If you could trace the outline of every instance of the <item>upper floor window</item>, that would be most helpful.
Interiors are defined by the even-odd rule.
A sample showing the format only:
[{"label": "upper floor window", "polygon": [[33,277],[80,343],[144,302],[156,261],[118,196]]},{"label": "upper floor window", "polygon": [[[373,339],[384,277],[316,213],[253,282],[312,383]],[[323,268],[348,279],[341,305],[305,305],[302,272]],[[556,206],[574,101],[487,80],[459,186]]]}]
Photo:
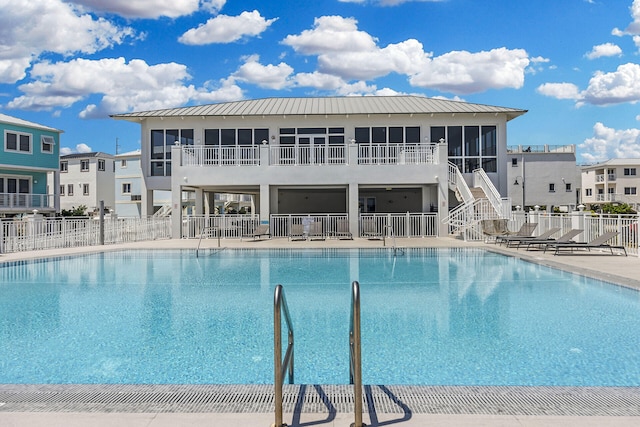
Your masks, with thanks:
[{"label": "upper floor window", "polygon": [[69,196],[73,196],[74,194],[74,184],[68,184],[67,187],[67,193]]},{"label": "upper floor window", "polygon": [[89,195],[89,184],[84,184],[82,185],[83,191],[83,195]]},{"label": "upper floor window", "polygon": [[566,192],[570,192],[572,191],[572,187],[571,183],[565,183],[565,190]]},{"label": "upper floor window", "polygon": [[89,163],[90,163],[88,159],[84,159],[80,161],[80,169],[82,172],[86,172],[89,171]]},{"label": "upper floor window", "polygon": [[42,135],[41,138],[41,151],[44,153],[53,153],[53,147],[55,143],[54,139],[52,136],[46,135]]},{"label": "upper floor window", "polygon": [[122,183],[122,194],[130,194],[131,192],[131,183]]},{"label": "upper floor window", "polygon": [[512,167],[517,167],[518,165],[518,159],[516,158],[512,158],[511,164],[512,162]]},{"label": "upper floor window", "polygon": [[122,159],[120,162],[121,168],[126,168],[127,166],[127,161],[126,159]]},{"label": "upper floor window", "polygon": [[64,196],[65,192],[65,187],[63,183],[61,186],[60,184],[60,188],[59,191],[61,196]]},{"label": "upper floor window", "polygon": [[553,192],[557,191],[555,189],[555,185],[554,183],[550,183],[549,186],[549,192]]},{"label": "upper floor window", "polygon": [[592,196],[593,193],[591,188],[587,188],[586,190],[585,188],[585,196]]},{"label": "upper floor window", "polygon": [[624,175],[627,176],[636,176],[636,168],[624,168]]},{"label": "upper floor window", "polygon": [[5,134],[5,151],[12,151],[24,153],[31,153],[31,145],[32,135],[30,134],[16,132],[6,131]]},{"label": "upper floor window", "polygon": [[60,164],[60,171],[61,173],[65,173],[68,172],[68,161],[61,161]]},{"label": "upper floor window", "polygon": [[150,132],[150,161],[150,172],[151,176],[171,176],[171,151],[173,146],[177,144],[186,145],[194,145],[194,129],[152,129]]},{"label": "upper floor window", "polygon": [[[431,142],[439,142],[443,140],[447,143],[449,160],[457,166],[462,172],[471,173],[475,169],[481,167],[487,172],[497,173],[497,127],[492,125],[487,126],[432,126],[430,129],[430,138]],[[512,167],[518,164],[512,163]]]},{"label": "upper floor window", "polygon": [[105,160],[103,159],[98,159],[98,170],[101,171],[105,171]]},{"label": "upper floor window", "polygon": [[359,127],[355,128],[355,139],[358,144],[385,144],[420,143],[420,127],[403,127],[397,126],[395,127]]}]

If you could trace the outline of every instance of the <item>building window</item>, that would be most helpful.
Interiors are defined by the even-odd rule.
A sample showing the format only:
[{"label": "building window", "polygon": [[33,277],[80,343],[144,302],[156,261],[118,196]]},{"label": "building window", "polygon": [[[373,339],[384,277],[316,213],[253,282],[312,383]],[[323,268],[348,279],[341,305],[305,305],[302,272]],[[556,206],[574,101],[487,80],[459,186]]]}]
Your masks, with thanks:
[{"label": "building window", "polygon": [[420,127],[397,127],[359,127],[355,128],[355,139],[358,144],[415,144],[420,143]]},{"label": "building window", "polygon": [[150,164],[150,168],[151,176],[171,176],[171,151],[173,146],[177,143],[184,145],[194,145],[194,133],[193,129],[151,129],[150,150],[151,155]]},{"label": "building window", "polygon": [[60,164],[60,172],[63,173],[67,173],[68,171],[68,161],[61,161]]},{"label": "building window", "polygon": [[[449,160],[460,168],[462,172],[471,173],[475,168],[482,167],[486,172],[493,173],[497,172],[497,126],[434,126],[430,128],[432,142],[438,142],[443,138],[447,143]],[[512,158],[512,166],[517,166],[517,159],[515,164]]]},{"label": "building window", "polygon": [[571,183],[565,183],[565,190],[566,192],[570,192],[572,191],[572,187]]},{"label": "building window", "polygon": [[591,188],[587,188],[589,189],[585,189],[585,196],[589,197],[592,196],[593,193]]},{"label": "building window", "polygon": [[74,194],[74,185],[72,184],[68,184],[67,187],[67,195],[69,196],[73,196]]},{"label": "building window", "polygon": [[636,176],[636,168],[624,168],[624,175],[627,176]]},{"label": "building window", "polygon": [[5,131],[5,151],[11,151],[23,153],[31,153],[31,141],[32,135],[23,133]]},{"label": "building window", "polygon": [[82,159],[84,160],[80,160],[80,169],[82,172],[86,172],[89,171],[89,163],[90,163],[88,159]]},{"label": "building window", "polygon": [[624,194],[627,195],[636,195],[637,193],[637,188],[635,187],[625,187],[624,190]]},{"label": "building window", "polygon": [[89,184],[82,184],[83,190],[83,195],[89,195]]},{"label": "building window", "polygon": [[60,187],[59,191],[61,196],[64,196],[65,192],[65,187],[64,185],[60,185]]},{"label": "building window", "polygon": [[127,161],[126,159],[122,159],[120,162],[121,166],[121,168],[127,168]]},{"label": "building window", "polygon": [[131,184],[129,183],[122,183],[122,194],[130,194],[131,192]]},{"label": "building window", "polygon": [[513,167],[517,167],[518,165],[518,159],[516,158],[512,158],[511,162],[512,166]]},{"label": "building window", "polygon": [[550,183],[549,186],[549,192],[555,192],[555,185],[554,183]]},{"label": "building window", "polygon": [[103,159],[98,159],[98,171],[105,171],[105,160]]},{"label": "building window", "polygon": [[53,153],[53,146],[55,142],[53,137],[52,136],[42,135],[41,138],[41,151],[44,153]]}]

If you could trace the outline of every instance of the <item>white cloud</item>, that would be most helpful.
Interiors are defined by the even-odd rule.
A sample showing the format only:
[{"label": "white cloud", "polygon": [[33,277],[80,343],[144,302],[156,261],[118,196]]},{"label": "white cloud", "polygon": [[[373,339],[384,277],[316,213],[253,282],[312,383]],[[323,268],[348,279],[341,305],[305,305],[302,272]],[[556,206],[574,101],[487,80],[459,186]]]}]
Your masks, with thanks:
[{"label": "white cloud", "polygon": [[120,28],[102,18],[94,18],[87,14],[81,14],[71,5],[58,0],[3,0],[0,4],[0,83],[14,83],[25,77],[27,67],[43,53],[50,52],[68,56],[78,52],[89,54],[120,44],[126,38],[134,36],[134,31],[129,27]]},{"label": "white cloud", "polygon": [[130,18],[157,18],[162,16],[174,18],[191,14],[201,9],[214,13],[220,10],[226,2],[226,0],[107,0],[69,0],[69,1],[89,8],[96,11],[104,12],[119,15]]},{"label": "white cloud", "polygon": [[[377,39],[365,32],[357,30],[357,20],[338,16],[323,16],[314,20],[314,29],[306,30],[298,35],[289,35],[281,43],[291,46],[296,52],[307,55],[318,55],[318,72],[333,75],[345,80],[355,79],[364,80],[372,79],[392,73],[405,74],[412,85],[457,93],[470,93],[509,87],[520,88],[524,82],[524,73],[530,61],[526,52],[520,49],[511,50],[504,48],[479,53],[461,52],[453,52],[434,58],[431,52],[425,52],[422,44],[413,38],[383,47],[377,46]],[[545,58],[537,58],[541,63]]]},{"label": "white cloud", "polygon": [[432,59],[424,64],[420,72],[410,77],[410,82],[416,86],[441,90],[459,94],[466,94],[480,92],[490,89],[519,88],[523,87],[525,71],[530,62],[526,51],[519,49],[511,50],[503,47],[489,51],[483,51],[476,53],[464,51],[453,51]]},{"label": "white cloud", "polygon": [[640,129],[634,129],[618,130],[606,127],[603,123],[599,122],[594,125],[593,132],[593,137],[586,139],[583,144],[579,144],[579,148],[585,152],[581,155],[584,161],[589,163],[600,162],[613,158],[640,158]]},{"label": "white cloud", "polygon": [[77,153],[88,153],[93,152],[92,148],[86,144],[82,143],[78,144],[77,144],[75,148],[63,147],[60,148],[60,155],[65,155]]},{"label": "white cloud", "polygon": [[583,100],[587,103],[597,105],[606,105],[623,103],[627,102],[634,103],[640,100],[640,64],[628,63],[619,66],[615,72],[606,73],[598,72],[590,79],[588,87],[583,93]]},{"label": "white cloud", "polygon": [[178,40],[182,43],[190,45],[201,45],[215,43],[228,43],[236,41],[246,36],[257,36],[267,29],[277,18],[267,20],[261,16],[257,10],[250,12],[246,11],[237,16],[220,15],[210,19],[205,23],[196,28],[188,30]]},{"label": "white cloud", "polygon": [[292,47],[295,51],[306,55],[321,54],[325,54],[331,52],[364,52],[376,49],[376,40],[366,32],[357,30],[357,21],[352,18],[344,18],[340,16],[325,16],[314,19],[314,28],[311,30],[305,30],[299,35],[289,35],[281,43]]},{"label": "white cloud", "polygon": [[606,44],[597,45],[592,48],[592,50],[585,55],[589,59],[596,59],[601,57],[620,56],[622,53],[622,49],[618,45],[611,43],[604,43]]},{"label": "white cloud", "polygon": [[262,65],[259,61],[259,57],[255,55],[248,58],[244,64],[240,66],[238,70],[233,75],[234,79],[247,82],[266,88],[279,90],[288,87],[292,84],[290,77],[293,72],[293,68],[283,62],[277,65]]},{"label": "white cloud", "polygon": [[99,60],[76,59],[69,62],[47,63],[36,64],[31,71],[33,82],[19,86],[24,95],[14,99],[7,104],[7,108],[17,108],[29,110],[47,110],[61,106],[65,107],[82,100],[93,94],[102,94],[99,105],[89,103],[79,115],[83,118],[100,118],[112,113],[135,110],[139,111],[174,107],[183,105],[191,100],[216,99],[228,100],[236,95],[242,96],[241,90],[231,82],[222,82],[220,89],[198,88],[184,83],[190,78],[185,65],[174,63],[151,65],[142,60],[132,60],[127,64],[123,58],[107,58]]},{"label": "white cloud", "polygon": [[571,83],[546,83],[539,86],[536,90],[539,93],[543,95],[559,99],[566,99],[579,100],[581,97],[579,89],[577,86]]}]

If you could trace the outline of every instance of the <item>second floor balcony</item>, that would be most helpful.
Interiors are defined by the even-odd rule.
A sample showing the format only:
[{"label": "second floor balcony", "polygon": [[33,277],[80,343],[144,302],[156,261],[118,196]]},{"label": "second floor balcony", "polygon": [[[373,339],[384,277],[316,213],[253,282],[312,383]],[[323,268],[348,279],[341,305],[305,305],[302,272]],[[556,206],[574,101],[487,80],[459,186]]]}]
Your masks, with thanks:
[{"label": "second floor balcony", "polygon": [[34,209],[43,212],[51,212],[55,211],[55,196],[50,194],[15,193],[0,193],[0,213],[31,213]]},{"label": "second floor balcony", "polygon": [[230,147],[220,146],[181,146],[182,166],[258,166],[262,165],[277,166],[338,165],[400,165],[439,164],[439,144],[360,144],[345,145],[341,144],[309,145],[272,145],[259,146],[234,146]]}]

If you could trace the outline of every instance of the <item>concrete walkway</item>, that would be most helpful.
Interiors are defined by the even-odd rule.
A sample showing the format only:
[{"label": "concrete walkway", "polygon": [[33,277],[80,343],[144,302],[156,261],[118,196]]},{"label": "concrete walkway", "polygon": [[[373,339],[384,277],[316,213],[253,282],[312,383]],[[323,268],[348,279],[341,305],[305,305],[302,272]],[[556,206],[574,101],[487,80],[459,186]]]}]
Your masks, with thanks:
[{"label": "concrete walkway", "polygon": [[[275,420],[272,413],[153,413],[39,412],[34,406],[34,412],[2,412],[3,402],[0,402],[0,426],[63,427],[90,426],[94,427],[129,426],[135,427],[198,426],[271,426]],[[417,238],[413,239],[397,239],[395,243],[398,247],[477,247],[519,257],[525,260],[640,289],[640,259],[636,256],[616,256],[600,254],[553,255],[549,253],[511,249],[497,245],[481,243],[470,243],[448,238]],[[592,417],[570,416],[489,415],[412,414],[403,416],[396,414],[374,414],[373,418],[367,412],[363,416],[364,423],[370,426],[394,425],[410,427],[417,426],[557,426],[567,427],[580,426],[640,426],[640,417],[618,416],[598,416]],[[230,248],[366,248],[383,247],[383,241],[362,239],[346,240],[302,241],[289,242],[286,238],[255,241],[223,240],[207,240],[202,241],[201,249]],[[198,240],[164,240],[98,247],[40,251],[0,255],[0,262],[5,262],[55,256],[87,253],[93,251],[147,248],[160,249],[181,248],[196,249]],[[353,414],[337,413],[289,413],[284,416],[284,422],[291,426],[349,426],[353,421]],[[391,246],[394,242],[387,240],[386,245]]]}]

